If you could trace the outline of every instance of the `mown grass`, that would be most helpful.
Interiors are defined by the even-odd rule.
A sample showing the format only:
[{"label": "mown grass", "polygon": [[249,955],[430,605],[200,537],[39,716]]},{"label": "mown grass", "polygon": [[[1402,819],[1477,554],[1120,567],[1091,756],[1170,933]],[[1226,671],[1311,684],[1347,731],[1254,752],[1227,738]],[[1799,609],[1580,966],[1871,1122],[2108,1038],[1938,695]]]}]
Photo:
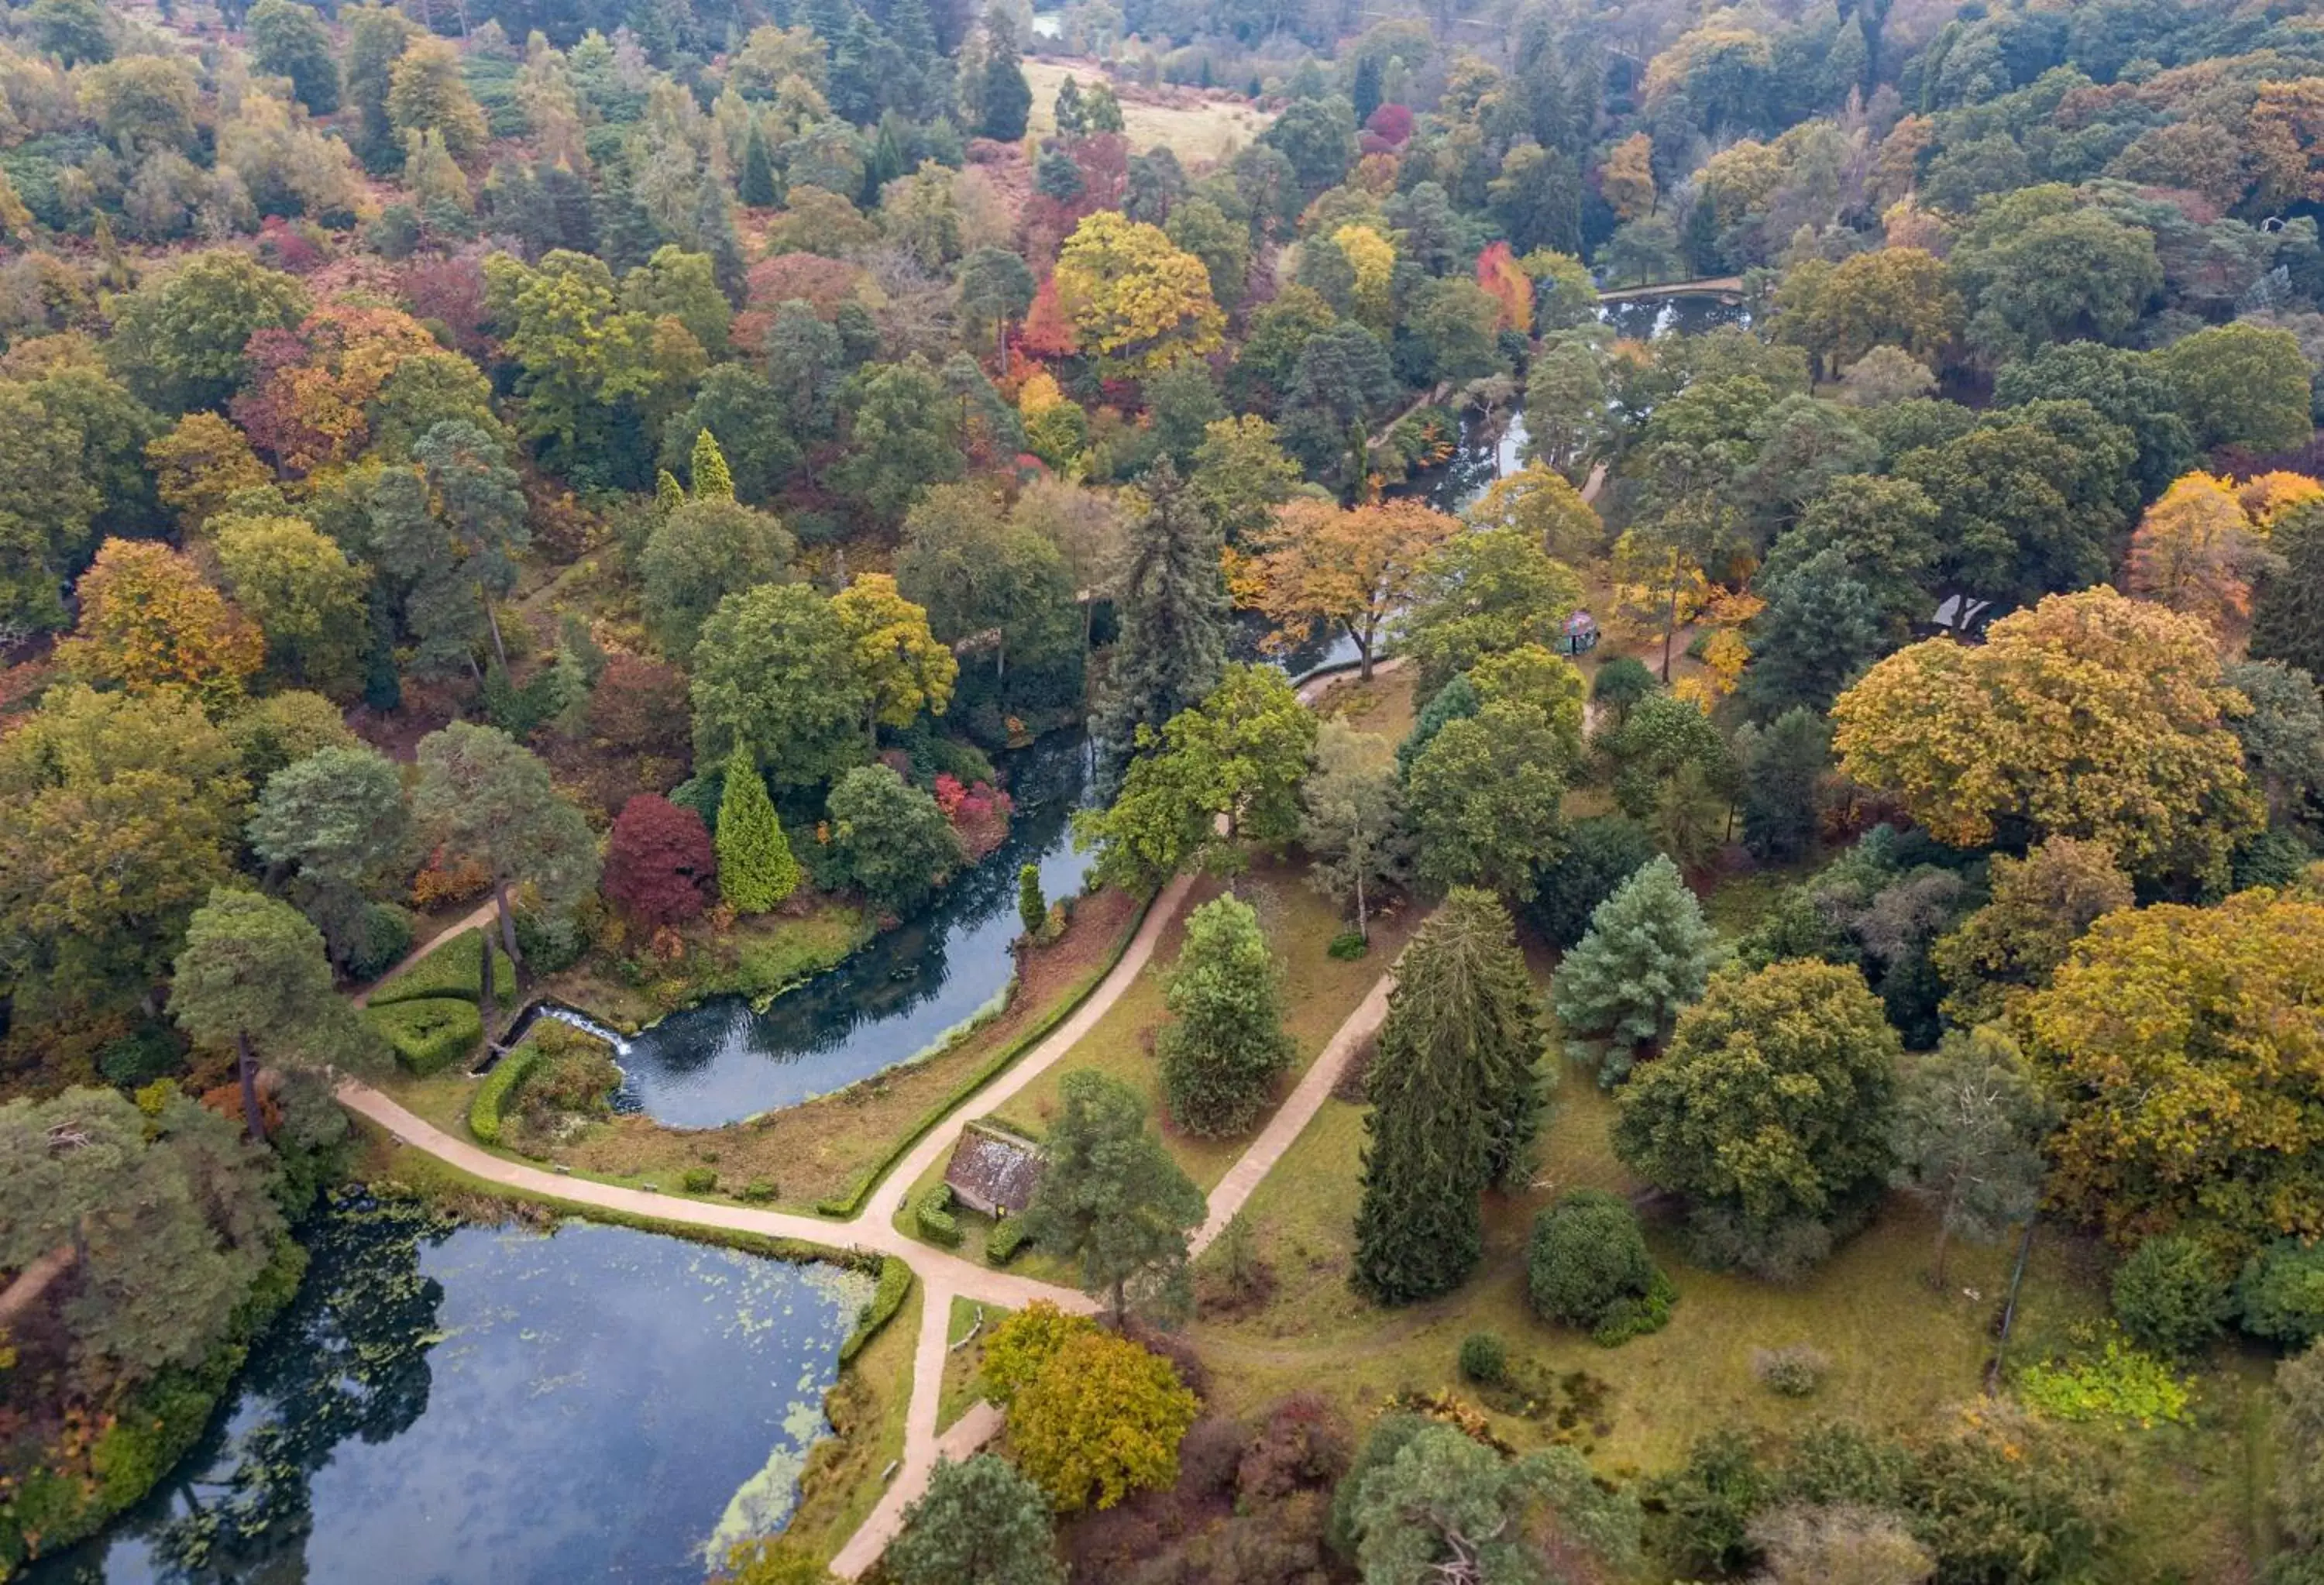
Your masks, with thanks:
[{"label": "mown grass", "polygon": [[995,1326],[1010,1313],[1002,1307],[955,1296],[953,1300],[947,1343],[954,1345],[946,1359],[938,1410],[939,1433],[957,1423],[983,1396],[980,1374],[986,1340]]},{"label": "mown grass", "polygon": [[[1188,165],[1217,159],[1235,149],[1250,145],[1274,117],[1240,100],[1209,102],[1182,106],[1155,106],[1123,100],[1125,137],[1133,152],[1167,145]],[[1022,67],[1033,97],[1028,130],[1045,136],[1055,134],[1054,106],[1057,89],[1068,75],[1077,78],[1084,91],[1107,79],[1102,68],[1087,60],[1061,62],[1027,59]]]},{"label": "mown grass", "polygon": [[617,962],[603,952],[594,952],[573,969],[548,979],[540,990],[616,1027],[632,1032],[666,1014],[719,995],[739,995],[758,1002],[774,997],[838,964],[866,943],[868,924],[859,907],[819,898],[801,915],[775,914],[740,919],[723,933],[700,925],[687,933],[685,955],[668,962],[656,961],[639,941],[629,959]]}]

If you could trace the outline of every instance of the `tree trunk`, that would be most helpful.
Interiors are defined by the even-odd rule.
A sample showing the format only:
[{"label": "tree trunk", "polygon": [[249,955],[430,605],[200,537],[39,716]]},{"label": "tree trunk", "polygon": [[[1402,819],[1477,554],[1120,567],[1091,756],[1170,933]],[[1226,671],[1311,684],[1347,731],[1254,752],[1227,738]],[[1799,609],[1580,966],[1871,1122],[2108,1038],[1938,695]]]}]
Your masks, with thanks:
[{"label": "tree trunk", "polygon": [[1126,1321],[1126,1285],[1124,1279],[1118,1278],[1111,1284],[1111,1313],[1114,1324],[1118,1331]]},{"label": "tree trunk", "polygon": [[493,1034],[496,990],[493,933],[488,929],[480,933],[480,991],[478,1008],[488,1054],[498,1049]]},{"label": "tree trunk", "polygon": [[494,888],[496,906],[503,943],[512,963],[513,981],[512,990],[517,991],[521,1000],[524,983],[524,961],[520,952],[505,880],[496,880]]},{"label": "tree trunk", "polygon": [[995,325],[997,358],[1002,381],[1007,379],[1010,368],[1010,357],[1007,330],[1009,321],[1007,315],[996,316]]},{"label": "tree trunk", "polygon": [[513,679],[511,676],[501,631],[491,597],[480,585],[479,590],[495,655],[505,677],[509,677],[510,684],[513,687]]},{"label": "tree trunk", "polygon": [[1358,864],[1355,871],[1356,921],[1360,938],[1368,944],[1369,940],[1365,879],[1362,866]]},{"label": "tree trunk", "polygon": [[1372,680],[1374,663],[1374,632],[1369,625],[1360,630],[1353,623],[1350,623],[1347,630],[1359,650],[1360,682],[1367,684]]},{"label": "tree trunk", "polygon": [[1945,1273],[1950,1235],[1948,1221],[1941,1215],[1935,1241],[1934,1262],[1932,1281],[1932,1287],[1941,1291],[1945,1287]]},{"label": "tree trunk", "polygon": [[1664,641],[1660,679],[1665,686],[1669,685],[1673,646],[1674,638],[1677,583],[1674,573],[1670,585]]},{"label": "tree trunk", "polygon": [[245,1119],[246,1136],[253,1143],[264,1140],[265,1133],[256,1085],[257,1063],[252,1044],[246,1032],[237,1032],[236,1038],[240,1085]]}]

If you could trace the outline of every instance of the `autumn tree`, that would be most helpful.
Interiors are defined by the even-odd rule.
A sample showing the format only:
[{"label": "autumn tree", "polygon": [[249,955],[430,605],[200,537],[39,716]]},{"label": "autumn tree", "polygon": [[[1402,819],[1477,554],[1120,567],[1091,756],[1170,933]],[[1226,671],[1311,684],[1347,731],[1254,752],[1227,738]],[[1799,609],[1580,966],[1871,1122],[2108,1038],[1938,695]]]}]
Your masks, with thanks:
[{"label": "autumn tree", "polygon": [[831,602],[849,639],[854,669],[868,692],[867,736],[876,745],[878,726],[908,727],[923,711],[942,715],[948,703],[958,668],[952,652],[934,639],[926,610],[901,597],[892,575],[859,573]]},{"label": "autumn tree", "polygon": [[1060,1081],[1060,1110],[1045,1140],[1047,1166],[1025,1214],[1028,1234],[1047,1251],[1077,1263],[1083,1290],[1105,1299],[1118,1322],[1127,1313],[1133,1296],[1166,1313],[1183,1309],[1187,1300],[1188,1238],[1208,1212],[1204,1194],[1184,1174],[1151,1127],[1143,1100],[1125,1084],[1092,1069],[1076,1069]]},{"label": "autumn tree", "polygon": [[2324,1137],[2312,1052],[2324,1049],[2324,1020],[2307,988],[2324,940],[2324,907],[2306,896],[2259,889],[2236,895],[2212,908],[2169,905],[2114,912],[2097,920],[2043,988],[2024,999],[2014,1020],[2037,1073],[2063,1102],[2062,1122],[2049,1148],[2055,1168],[2050,1189],[2059,1204],[2123,1241],[2181,1228],[2246,1249],[2280,1236],[2324,1234],[2324,1184],[2316,1169]]},{"label": "autumn tree", "polygon": [[1966,847],[1992,842],[2000,821],[2020,822],[2038,837],[2060,834],[2104,841],[2135,878],[2218,877],[2235,842],[2260,825],[2260,804],[2242,772],[2240,748],[2224,723],[2229,703],[2212,636],[2202,622],[2100,589],[2052,598],[1992,623],[1986,644],[1970,649],[1942,639],[1913,646],[1881,661],[1833,707],[1841,771],[1863,785],[1893,792],[1938,839]]},{"label": "autumn tree", "polygon": [[[493,895],[503,947],[521,980],[526,960],[517,942],[512,889],[523,886],[553,912],[569,910],[596,887],[600,867],[596,843],[577,807],[552,784],[546,764],[496,728],[456,722],[421,740],[417,750],[420,776],[412,798],[413,815],[424,835],[451,862],[472,861],[485,871]],[[489,1012],[494,995],[488,952],[480,1003]]]},{"label": "autumn tree", "polygon": [[1229,894],[1201,905],[1187,917],[1184,944],[1164,995],[1172,1020],[1157,1032],[1155,1044],[1164,1096],[1176,1126],[1194,1134],[1214,1137],[1244,1133],[1256,1122],[1277,1077],[1288,1067],[1294,1053],[1283,1023],[1278,970],[1251,906]]},{"label": "autumn tree", "polygon": [[130,387],[153,405],[177,411],[221,406],[247,373],[246,350],[254,335],[266,329],[288,329],[306,318],[310,301],[305,290],[294,277],[264,268],[243,253],[223,250],[197,254],[167,274],[147,279],[118,306],[109,347],[118,357]]},{"label": "autumn tree", "polygon": [[156,541],[107,540],[75,587],[81,613],[72,635],[58,646],[59,659],[71,675],[92,684],[145,695],[167,688],[183,688],[215,714],[222,713],[243,696],[244,683],[263,662],[263,642],[246,620],[206,581],[191,558]]},{"label": "autumn tree", "polygon": [[710,836],[698,813],[653,794],[633,796],[624,804],[608,835],[602,884],[606,897],[639,922],[650,926],[679,925],[700,915],[706,905],[706,891],[717,868]]},{"label": "autumn tree", "polygon": [[1179,1446],[1200,1407],[1169,1361],[1124,1337],[1090,1330],[1067,1337],[1054,1358],[1015,1396],[1010,1409],[1010,1445],[1024,1473],[1040,1486],[1061,1513],[1112,1507],[1135,1489],[1168,1489],[1177,1479]]},{"label": "autumn tree", "polygon": [[1200,259],[1177,248],[1159,227],[1128,219],[1117,211],[1102,210],[1084,217],[1063,246],[1054,273],[1059,299],[1084,347],[1133,375],[1151,373],[1184,357],[1205,355],[1221,346],[1224,319],[1212,295],[1208,273]]},{"label": "autumn tree", "polygon": [[403,51],[392,69],[386,104],[388,118],[400,138],[419,131],[437,134],[456,160],[463,160],[480,150],[489,135],[483,113],[462,78],[458,54],[450,41],[428,35],[413,41]]},{"label": "autumn tree", "polygon": [[1939,1226],[1930,1286],[1943,1290],[1948,1244],[1956,1236],[1984,1245],[1997,1241],[2011,1226],[2030,1218],[2038,1207],[2046,1167],[2040,1147],[2055,1114],[2015,1042],[1997,1026],[1949,1033],[1935,1052],[1910,1060],[1900,1075],[1895,1120],[1895,1181],[1934,1209]]},{"label": "autumn tree", "polygon": [[1302,498],[1278,507],[1272,527],[1257,537],[1255,576],[1259,607],[1274,622],[1277,640],[1305,641],[1317,616],[1337,623],[1357,646],[1360,678],[1369,681],[1386,624],[1413,596],[1428,553],[1461,531],[1460,521],[1412,499],[1395,499],[1346,510],[1326,501]]},{"label": "autumn tree", "polygon": [[2127,593],[2208,622],[2224,640],[2239,633],[2250,614],[2255,578],[2269,560],[2263,539],[2246,516],[2231,481],[2197,473],[2183,476],[2145,511],[2133,536],[2124,570]]},{"label": "autumn tree", "polygon": [[1261,415],[1247,414],[1210,422],[1194,454],[1185,488],[1197,508],[1215,527],[1228,545],[1239,548],[1255,544],[1274,524],[1276,511],[1293,497],[1302,483],[1299,465],[1283,451],[1276,427]]},{"label": "autumn tree", "polygon": [[1990,899],[1931,947],[1930,961],[1950,987],[1943,1011],[1950,1020],[1964,1029],[2003,1016],[2018,998],[2044,986],[2088,928],[2099,917],[2133,906],[2133,884],[2105,843],[2054,835],[2032,848],[2023,860],[1997,853],[1991,863]]},{"label": "autumn tree", "polygon": [[1859,973],[1853,968],[1803,959],[1713,979],[1702,1000],[1681,1016],[1666,1053],[1634,1075],[1621,1093],[1612,1138],[1618,1156],[1647,1181],[1692,1200],[1702,1255],[1770,1276],[1793,1275],[1823,1258],[1835,1234],[1875,1203],[1894,1161],[1889,1138],[1899,1041]]},{"label": "autumn tree", "polygon": [[1219,687],[1195,706],[1173,716],[1158,733],[1141,727],[1139,747],[1146,751],[1131,763],[1121,791],[1111,806],[1075,816],[1075,842],[1098,850],[1094,871],[1126,883],[1157,880],[1205,858],[1232,864],[1239,842],[1280,846],[1296,834],[1300,823],[1296,795],[1315,742],[1316,721],[1278,669],[1239,663],[1227,667]]},{"label": "autumn tree", "polygon": [[1540,1005],[1505,909],[1489,893],[1459,887],[1419,929],[1402,956],[1367,1083],[1370,1102],[1351,1284],[1359,1294],[1379,1304],[1406,1304],[1450,1292],[1470,1274],[1483,1253],[1480,1196],[1489,1186],[1509,1186],[1527,1174],[1542,1103]]},{"label": "autumn tree", "polygon": [[267,488],[274,480],[241,431],[218,414],[205,410],[184,414],[169,431],[146,444],[145,457],[155,476],[157,493],[163,504],[172,510],[189,532],[196,531],[240,492]]},{"label": "autumn tree", "polygon": [[725,762],[721,802],[716,827],[716,870],[721,900],[741,915],[763,914],[777,907],[797,889],[802,873],[780,825],[765,782],[748,747],[738,744]]},{"label": "autumn tree", "polygon": [[357,1064],[376,1055],[347,1004],[336,996],[322,936],[312,924],[290,905],[255,893],[219,887],[189,921],[184,946],[176,957],[169,1002],[171,1016],[195,1042],[235,1052],[247,1137],[254,1141],[265,1136],[256,1079],[261,1058],[279,1066],[321,1067],[337,1060]]}]

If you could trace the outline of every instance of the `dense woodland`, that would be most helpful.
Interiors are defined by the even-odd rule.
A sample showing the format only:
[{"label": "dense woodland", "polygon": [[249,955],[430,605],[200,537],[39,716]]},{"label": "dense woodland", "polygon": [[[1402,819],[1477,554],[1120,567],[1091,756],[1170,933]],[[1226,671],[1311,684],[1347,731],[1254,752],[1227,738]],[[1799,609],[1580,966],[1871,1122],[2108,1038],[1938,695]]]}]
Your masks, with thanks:
[{"label": "dense woodland", "polygon": [[[304,1262],[291,1230],[349,1157],[328,1075],[427,1073],[479,1052],[521,991],[567,970],[670,992],[750,990],[749,955],[804,918],[906,919],[997,844],[1010,817],[1005,751],[1087,726],[1102,795],[1075,827],[1110,887],[1292,853],[1343,911],[1352,955],[1384,899],[1422,912],[1372,1063],[1350,1284],[1384,1310],[1456,1293],[1486,1258],[1480,1208],[1532,1183],[1554,1081],[1613,1092],[1612,1147],[1694,1267],[1801,1283],[1901,1194],[1930,1207],[1947,1245],[2010,1239],[2037,1212],[2110,1265],[2110,1329],[1955,1426],[1708,1438],[1675,1470],[1595,1470],[1569,1445],[1513,1448],[1458,1401],[1356,1426],[1298,1396],[1245,1425],[1199,1416],[1200,1360],[1129,1318],[1185,1312],[1201,1200],[1119,1084],[1069,1077],[1028,1236],[1107,1300],[1107,1327],[1024,1311],[985,1352],[1013,1453],[949,1468],[884,1566],[903,1585],[1058,1579],[1056,1516],[1077,1577],[1164,1581],[2161,1580],[2126,1528],[2124,1424],[2185,1417],[2188,1374],[2226,1354],[2277,1378],[2248,1544],[2213,1578],[2324,1580],[2324,15],[2298,2],[1815,0],[1715,8],[1548,0],[1388,16],[1344,5],[1082,0],[1035,27],[1012,0],[468,0],[392,5],[34,0],[0,13],[0,1569],[94,1528],[179,1457]],[[1173,1137],[1247,1135],[1291,1059],[1263,929],[1231,895],[1193,913],[1154,1055]],[[1526,1276],[1535,1313],[1610,1345],[1683,1321],[1628,1201],[1582,1189],[1542,1211]],[[1316,717],[1244,636],[1277,650],[1329,634],[1409,673],[1418,717],[1395,744]],[[1599,291],[1694,279],[1735,308],[1704,334],[1618,335]],[[442,991],[357,1013],[350,996],[475,908],[485,927]],[[1436,506],[1444,464],[1508,433],[1522,456],[1456,515]],[[1240,115],[1258,134],[1213,161],[1174,152],[1174,135]],[[1501,1340],[1480,1332],[1459,1390],[1507,1393]],[[1814,1390],[1813,1350],[1768,1366],[1770,1391]],[[1606,640],[1573,656],[1567,620],[1586,606]],[[821,1578],[778,1547],[752,1578]],[[1545,999],[1518,943],[1561,954]],[[1031,886],[1028,943],[1065,924]]]}]

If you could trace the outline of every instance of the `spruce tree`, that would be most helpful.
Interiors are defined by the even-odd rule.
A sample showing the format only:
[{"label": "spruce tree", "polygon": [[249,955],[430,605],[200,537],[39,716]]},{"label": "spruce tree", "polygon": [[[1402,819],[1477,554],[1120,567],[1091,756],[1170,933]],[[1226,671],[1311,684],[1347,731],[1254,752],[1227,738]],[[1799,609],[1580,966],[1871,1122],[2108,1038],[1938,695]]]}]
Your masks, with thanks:
[{"label": "spruce tree", "polygon": [[1025,136],[1032,96],[1021,68],[1014,28],[1005,14],[996,8],[986,18],[987,53],[979,100],[982,113],[981,135],[1001,142],[1016,142]]},{"label": "spruce tree", "polygon": [[684,488],[670,471],[665,468],[657,471],[655,511],[665,517],[687,502]]},{"label": "spruce tree", "polygon": [[1635,1062],[1666,1039],[1680,1010],[1701,998],[1718,952],[1715,935],[1674,862],[1660,854],[1637,870],[1592,915],[1590,931],[1559,965],[1553,989],[1554,1009],[1570,1037],[1569,1055],[1598,1066],[1601,1083],[1609,1087],[1627,1078]]},{"label": "spruce tree", "polygon": [[747,135],[739,193],[743,204],[754,207],[770,207],[780,201],[770,151],[762,124],[754,119]]},{"label": "spruce tree", "polygon": [[727,762],[715,836],[721,899],[741,914],[761,914],[771,910],[790,895],[801,880],[799,867],[788,844],[762,778],[749,751],[738,746]]},{"label": "spruce tree", "polygon": [[1382,72],[1378,56],[1367,55],[1359,62],[1352,80],[1351,97],[1355,121],[1360,127],[1367,124],[1382,101]]},{"label": "spruce tree", "polygon": [[1179,1128],[1196,1135],[1214,1137],[1243,1133],[1256,1122],[1274,1081],[1292,1062],[1291,1040],[1284,1029],[1277,969],[1252,907],[1230,894],[1204,903],[1188,916],[1185,941],[1165,997],[1174,1020],[1157,1034],[1162,1093]]},{"label": "spruce tree", "polygon": [[733,500],[734,491],[730,470],[714,434],[706,427],[697,433],[692,449],[690,470],[693,499],[698,501]]},{"label": "spruce tree", "polygon": [[1028,862],[1021,866],[1019,874],[1018,908],[1025,935],[1030,940],[1038,941],[1047,924],[1047,904],[1043,893],[1038,864]]},{"label": "spruce tree", "polygon": [[1538,1001],[1504,908],[1488,891],[1457,887],[1404,952],[1368,1082],[1371,1101],[1352,1284],[1360,1294],[1380,1304],[1409,1304],[1457,1287],[1482,1257],[1480,1195],[1490,1184],[1512,1184],[1525,1175],[1542,1104],[1536,1063],[1543,1048]]},{"label": "spruce tree", "polygon": [[1137,728],[1158,730],[1172,717],[1210,696],[1224,673],[1230,603],[1222,568],[1220,533],[1184,486],[1167,456],[1139,481],[1148,508],[1130,525],[1128,561],[1115,596],[1120,626],[1107,691],[1094,723],[1100,751],[1101,791],[1115,790],[1138,749]]}]

